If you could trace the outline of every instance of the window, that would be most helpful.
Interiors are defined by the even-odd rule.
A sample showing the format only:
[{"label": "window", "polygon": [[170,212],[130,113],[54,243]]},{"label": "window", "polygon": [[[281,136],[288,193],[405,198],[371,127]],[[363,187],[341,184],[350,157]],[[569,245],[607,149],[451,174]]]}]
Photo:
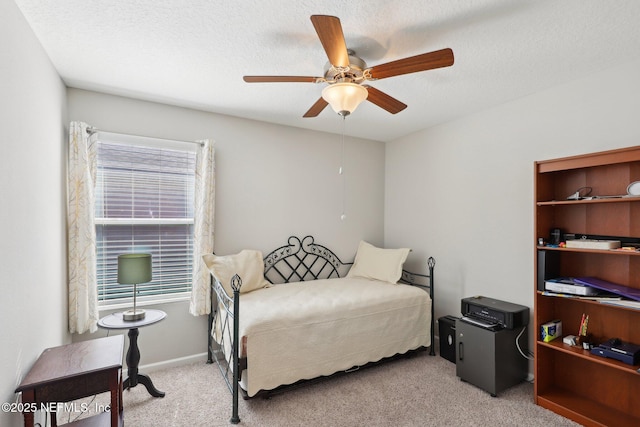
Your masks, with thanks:
[{"label": "window", "polygon": [[179,296],[187,296],[191,289],[193,260],[194,189],[195,175],[195,152],[188,147],[184,149],[169,148],[152,143],[134,144],[111,141],[101,137],[97,144],[97,162],[95,214],[97,249],[97,284],[99,305],[129,302],[132,298],[133,285],[122,285],[117,282],[117,256],[122,253],[143,252],[152,254],[153,278],[151,282],[137,285],[139,302]]}]

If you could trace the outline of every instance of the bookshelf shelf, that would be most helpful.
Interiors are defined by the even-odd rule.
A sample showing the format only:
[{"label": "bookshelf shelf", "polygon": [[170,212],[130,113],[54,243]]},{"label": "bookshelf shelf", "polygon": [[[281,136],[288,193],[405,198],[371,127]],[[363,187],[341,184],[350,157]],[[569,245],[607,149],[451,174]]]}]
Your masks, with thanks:
[{"label": "bookshelf shelf", "polygon": [[571,205],[593,204],[614,203],[627,203],[640,202],[640,197],[636,196],[622,196],[618,197],[614,197],[600,198],[577,200],[556,200],[544,201],[536,202],[537,206],[548,206]]},{"label": "bookshelf shelf", "polygon": [[605,250],[595,249],[569,248],[558,248],[546,246],[537,246],[537,250],[559,251],[564,252],[587,253],[607,255],[626,256],[640,256],[640,251],[633,251],[621,250],[609,249]]},{"label": "bookshelf shelf", "polygon": [[561,340],[558,339],[551,342],[539,342],[543,346],[548,347],[556,351],[564,352],[573,356],[585,359],[593,363],[600,364],[608,368],[614,369],[618,369],[633,375],[640,375],[637,371],[638,366],[635,367],[613,359],[605,358],[593,355],[587,350],[582,349],[581,347],[564,344]]},{"label": "bookshelf shelf", "polygon": [[607,425],[625,427],[630,427],[640,425],[640,418],[632,417],[620,411],[613,410],[597,401],[567,393],[566,391],[557,387],[553,387],[538,396],[541,405],[555,412],[561,412],[571,408],[570,416],[568,417],[583,425],[593,425],[598,426]]}]

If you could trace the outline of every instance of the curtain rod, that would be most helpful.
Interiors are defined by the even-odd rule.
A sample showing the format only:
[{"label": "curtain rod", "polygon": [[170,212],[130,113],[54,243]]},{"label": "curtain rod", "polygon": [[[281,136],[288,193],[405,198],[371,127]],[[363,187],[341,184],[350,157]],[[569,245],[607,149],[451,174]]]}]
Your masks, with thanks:
[{"label": "curtain rod", "polygon": [[87,127],[86,131],[89,135],[93,135],[95,133],[102,132],[120,136],[139,138],[143,138],[154,139],[163,141],[183,143],[197,144],[203,147],[204,143],[196,141],[190,141],[170,139],[138,135],[121,133],[102,130],[98,129],[94,127]]}]

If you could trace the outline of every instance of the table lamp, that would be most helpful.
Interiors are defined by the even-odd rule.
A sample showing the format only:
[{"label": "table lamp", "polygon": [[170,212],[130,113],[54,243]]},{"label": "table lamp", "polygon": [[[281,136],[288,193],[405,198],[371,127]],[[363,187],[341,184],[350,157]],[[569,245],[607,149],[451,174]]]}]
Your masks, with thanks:
[{"label": "table lamp", "polygon": [[137,288],[137,284],[148,282],[152,280],[152,271],[151,254],[139,253],[131,253],[127,254],[122,254],[118,256],[118,273],[117,281],[121,284],[134,284],[133,295],[133,309],[123,312],[123,321],[133,321],[145,318],[145,311],[141,309],[137,309],[136,302]]}]

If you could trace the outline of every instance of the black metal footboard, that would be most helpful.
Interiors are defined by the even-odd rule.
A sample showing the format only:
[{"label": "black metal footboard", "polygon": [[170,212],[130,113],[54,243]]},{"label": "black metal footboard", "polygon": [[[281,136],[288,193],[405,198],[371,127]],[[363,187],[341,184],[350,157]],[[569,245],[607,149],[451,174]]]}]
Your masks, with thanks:
[{"label": "black metal footboard", "polygon": [[[230,422],[237,425],[240,421],[238,407],[239,382],[242,370],[240,364],[239,353],[241,345],[239,335],[239,321],[240,315],[239,304],[240,300],[239,293],[242,283],[241,279],[236,273],[231,280],[231,287],[233,291],[233,297],[229,296],[217,278],[212,275],[211,289],[212,293],[212,308],[209,317],[208,346],[208,363],[213,363],[214,359],[233,397],[232,415]],[[214,327],[218,338],[218,343],[213,339]]]}]

